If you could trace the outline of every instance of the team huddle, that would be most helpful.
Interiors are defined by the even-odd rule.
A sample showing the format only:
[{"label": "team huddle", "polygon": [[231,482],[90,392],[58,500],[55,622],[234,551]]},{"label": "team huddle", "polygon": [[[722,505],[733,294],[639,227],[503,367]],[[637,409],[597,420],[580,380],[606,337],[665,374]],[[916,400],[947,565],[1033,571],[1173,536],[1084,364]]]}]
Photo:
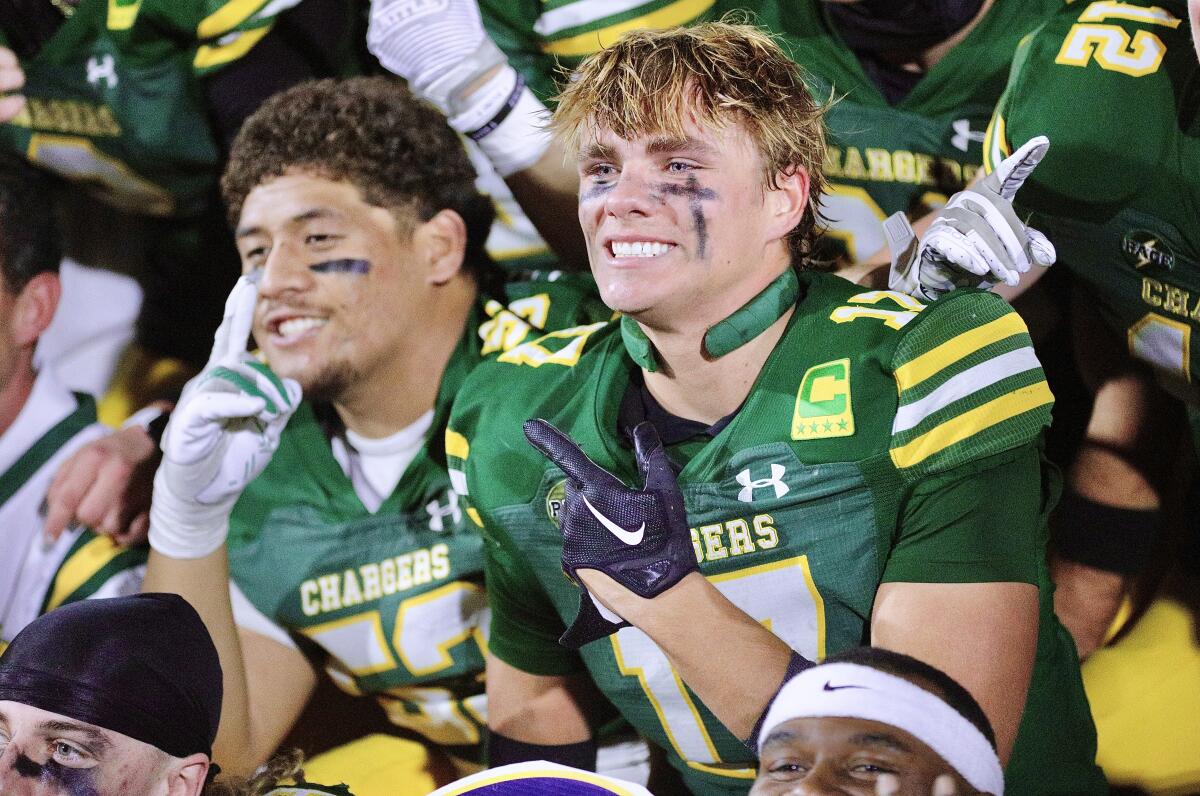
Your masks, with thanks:
[{"label": "team huddle", "polygon": [[[447,794],[532,789],[531,778],[575,783],[579,793],[1101,794],[1108,792],[1079,661],[1101,645],[1133,580],[1145,568],[1179,495],[1166,488],[1156,444],[1186,412],[1189,452],[1200,444],[1192,330],[1200,323],[1200,2],[63,2],[71,9],[41,41],[18,38],[0,13],[0,786],[4,793],[335,794],[347,787],[306,782],[303,765],[278,753],[326,720],[310,706],[325,677],[352,699],[367,730],[423,750],[419,782],[390,780],[378,792]],[[189,304],[173,266],[153,272],[128,356],[107,373],[116,395],[137,413],[116,433],[97,422],[96,402],[76,386],[69,352],[55,359],[74,269],[104,271],[102,249],[59,236],[53,192],[86,189],[159,225],[151,263],[186,249],[202,284]],[[360,35],[384,73],[313,66],[336,50],[324,38]],[[335,750],[312,760],[314,780],[349,783],[366,762]],[[1044,334],[1043,303],[1060,271],[1069,333]],[[1056,404],[1061,359],[1085,386],[1087,407]],[[1081,414],[1063,476],[1053,461],[1065,413]],[[130,110],[128,96],[160,97],[160,125]],[[155,348],[155,332],[182,312],[177,350]],[[55,637],[76,638],[68,666],[50,665]],[[195,333],[215,328],[211,350],[196,354]],[[96,292],[87,321],[104,322],[106,303]],[[233,283],[219,318],[208,298]],[[156,639],[155,622],[171,623],[179,637]]]}]

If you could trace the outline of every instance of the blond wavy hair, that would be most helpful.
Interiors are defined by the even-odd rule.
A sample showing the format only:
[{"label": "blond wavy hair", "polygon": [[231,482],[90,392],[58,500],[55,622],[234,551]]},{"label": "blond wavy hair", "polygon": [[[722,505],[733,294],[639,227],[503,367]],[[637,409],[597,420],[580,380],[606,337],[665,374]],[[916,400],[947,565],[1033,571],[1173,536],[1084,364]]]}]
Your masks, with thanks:
[{"label": "blond wavy hair", "polygon": [[824,115],[826,106],[814,100],[806,85],[805,74],[770,35],[736,17],[727,16],[721,21],[665,30],[637,30],[624,34],[616,43],[583,61],[559,96],[549,127],[571,154],[590,143],[586,138],[596,129],[606,129],[625,139],[655,134],[684,138],[684,122],[688,115],[703,125],[719,129],[733,123],[741,124],[757,146],[764,166],[763,183],[769,189],[777,189],[779,177],[803,168],[809,176],[810,192],[804,215],[787,240],[796,264],[809,254],[821,230],[820,201],[827,185],[822,169],[826,145]]}]

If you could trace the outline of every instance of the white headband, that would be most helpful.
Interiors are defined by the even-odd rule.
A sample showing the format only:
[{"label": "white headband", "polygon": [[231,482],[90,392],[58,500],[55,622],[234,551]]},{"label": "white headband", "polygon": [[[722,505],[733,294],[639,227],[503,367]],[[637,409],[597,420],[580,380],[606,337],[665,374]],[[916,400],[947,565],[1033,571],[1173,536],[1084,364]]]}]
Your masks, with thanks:
[{"label": "white headband", "polygon": [[839,662],[816,666],[798,674],[783,686],[770,707],[759,738],[759,753],[770,731],[782,723],[796,718],[841,717],[866,719],[890,725],[907,732],[924,743],[948,763],[976,790],[1002,796],[1004,784],[1002,768],[993,746],[976,726],[937,696],[901,678],[864,665]]}]

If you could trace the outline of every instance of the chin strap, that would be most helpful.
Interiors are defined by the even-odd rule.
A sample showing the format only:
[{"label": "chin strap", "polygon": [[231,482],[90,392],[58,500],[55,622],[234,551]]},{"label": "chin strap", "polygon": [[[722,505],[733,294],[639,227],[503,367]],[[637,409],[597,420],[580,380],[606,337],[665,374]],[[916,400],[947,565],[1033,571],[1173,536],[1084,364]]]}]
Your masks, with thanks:
[{"label": "chin strap", "polygon": [[[795,304],[800,294],[799,280],[794,268],[788,267],[762,291],[731,315],[709,328],[704,335],[704,348],[710,357],[720,358],[741,347],[764,332]],[[630,358],[646,372],[656,372],[657,364],[654,346],[640,326],[631,316],[621,317],[620,326],[623,344]]]}]

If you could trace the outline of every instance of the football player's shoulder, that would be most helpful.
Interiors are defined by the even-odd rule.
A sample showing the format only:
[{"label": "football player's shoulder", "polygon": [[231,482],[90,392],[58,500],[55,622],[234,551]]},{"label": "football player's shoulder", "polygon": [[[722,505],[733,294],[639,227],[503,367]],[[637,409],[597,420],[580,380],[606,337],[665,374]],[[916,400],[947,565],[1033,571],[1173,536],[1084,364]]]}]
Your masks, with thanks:
[{"label": "football player's shoulder", "polygon": [[481,352],[485,357],[506,352],[518,345],[551,332],[611,319],[614,315],[600,300],[590,275],[552,271],[534,273],[506,281],[496,293],[481,299],[484,317],[477,330],[482,343]]},{"label": "football player's shoulder", "polygon": [[537,457],[536,452],[524,440],[522,426],[525,420],[548,414],[592,381],[592,376],[621,346],[619,324],[614,321],[596,321],[546,332],[495,354],[481,362],[469,375],[455,399],[446,436],[446,453],[452,469],[468,470],[468,459],[473,467],[481,460],[471,452],[504,450]]},{"label": "football player's shoulder", "polygon": [[957,290],[928,305],[912,323],[906,325],[893,353],[890,368],[899,398],[891,432],[890,454],[893,464],[910,478],[941,471],[967,462],[983,459],[1037,439],[1043,427],[1049,424],[1053,399],[1023,320],[1002,298],[981,290]]},{"label": "football player's shoulder", "polygon": [[927,307],[926,303],[901,292],[867,288],[832,274],[807,272],[801,275],[806,292],[797,310],[821,318],[824,322],[818,327],[821,338],[831,337],[839,348],[845,350],[848,356],[875,356],[887,359],[901,337],[899,333],[919,317]]},{"label": "football player's shoulder", "polygon": [[1194,64],[1184,3],[1135,0],[1126,4],[1100,1],[1065,5],[1019,45],[1003,106],[994,123],[1001,125],[1004,148],[1011,151],[1036,135],[1048,136],[1051,148],[1029,181],[1034,193],[1043,191],[1048,202],[1050,197],[1113,202],[1135,194],[1154,171],[1169,141],[1176,101],[1174,61],[1187,57]]},{"label": "football player's shoulder", "polygon": [[276,2],[236,0],[143,0],[137,3],[120,5],[110,2],[106,26],[118,39],[128,35],[131,40],[141,40],[151,36],[162,37],[164,31],[174,35],[170,37],[181,43],[190,41],[196,48],[192,64],[194,71],[201,75],[210,74],[241,58],[270,31],[279,15],[298,4],[301,0],[280,0]]}]

